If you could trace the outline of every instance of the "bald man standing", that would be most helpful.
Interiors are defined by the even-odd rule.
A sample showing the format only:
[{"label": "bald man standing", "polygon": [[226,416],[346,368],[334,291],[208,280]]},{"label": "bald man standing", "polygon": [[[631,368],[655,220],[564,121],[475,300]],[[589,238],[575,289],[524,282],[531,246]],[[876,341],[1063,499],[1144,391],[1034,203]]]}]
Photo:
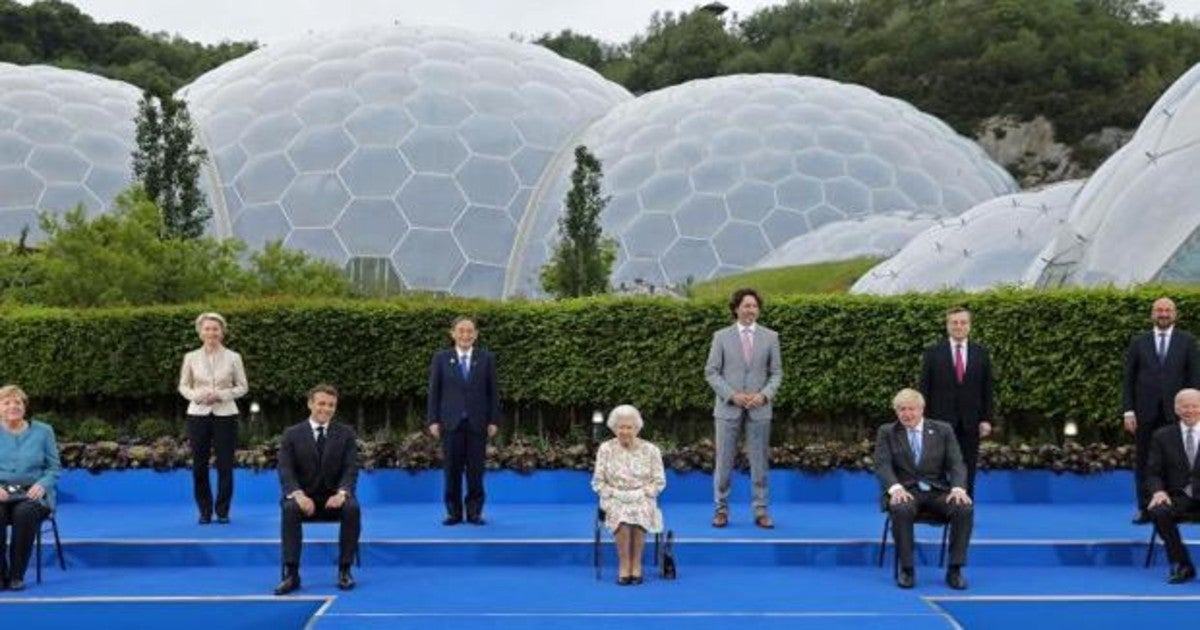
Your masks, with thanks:
[{"label": "bald man standing", "polygon": [[1174,404],[1175,396],[1181,389],[1200,387],[1200,358],[1194,336],[1176,327],[1177,310],[1174,301],[1163,296],[1153,303],[1151,314],[1152,330],[1135,335],[1131,341],[1126,356],[1123,385],[1124,427],[1135,436],[1135,473],[1137,508],[1133,521],[1138,524],[1150,522],[1146,509],[1150,498],[1145,476],[1152,436],[1160,427],[1176,424]]}]

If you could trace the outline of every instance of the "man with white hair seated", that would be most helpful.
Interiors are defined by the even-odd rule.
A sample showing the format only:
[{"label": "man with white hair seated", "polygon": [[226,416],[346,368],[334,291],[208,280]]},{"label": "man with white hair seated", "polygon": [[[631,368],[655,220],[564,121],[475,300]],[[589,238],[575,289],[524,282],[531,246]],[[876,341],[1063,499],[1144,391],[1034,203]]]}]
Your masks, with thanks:
[{"label": "man with white hair seated", "polygon": [[600,506],[605,514],[605,526],[614,534],[619,560],[618,585],[643,584],[642,559],[646,532],[659,533],[663,529],[661,512],[657,504],[657,498],[667,484],[660,450],[653,443],[637,438],[644,425],[640,412],[632,405],[619,405],[608,415],[607,426],[617,436],[601,444],[598,450],[591,486],[600,497]]},{"label": "man with white hair seated", "polygon": [[973,522],[972,501],[967,492],[967,472],[953,429],[949,424],[924,417],[924,397],[915,389],[902,389],[892,400],[898,420],[881,426],[878,431],[874,455],[875,472],[887,497],[899,568],[896,580],[900,588],[911,588],[916,584],[913,566],[914,523],[918,513],[931,513],[947,519],[950,524],[950,563],[945,579],[950,588],[962,591],[967,585],[960,569],[965,563]]}]

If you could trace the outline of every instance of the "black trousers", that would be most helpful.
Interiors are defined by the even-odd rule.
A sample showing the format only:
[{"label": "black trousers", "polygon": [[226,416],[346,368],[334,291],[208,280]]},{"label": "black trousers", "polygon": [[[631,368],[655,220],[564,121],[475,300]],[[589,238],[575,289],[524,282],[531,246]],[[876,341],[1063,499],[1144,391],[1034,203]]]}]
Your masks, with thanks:
[{"label": "black trousers", "polygon": [[1134,433],[1135,441],[1135,490],[1138,509],[1146,509],[1149,502],[1150,494],[1146,487],[1145,471],[1147,467],[1153,432],[1168,422],[1167,416],[1163,412],[1160,405],[1157,413],[1150,417],[1137,416],[1138,425]]},{"label": "black trousers", "polygon": [[1163,540],[1171,564],[1192,565],[1190,554],[1182,539],[1176,519],[1186,516],[1194,517],[1200,515],[1200,501],[1189,497],[1184,494],[1170,494],[1172,505],[1161,505],[1149,510],[1149,514],[1159,535]]},{"label": "black trousers", "polygon": [[464,418],[454,430],[442,432],[442,442],[444,465],[444,501],[448,515],[460,519],[463,515],[464,501],[462,483],[465,471],[467,486],[465,500],[466,514],[468,518],[481,516],[485,499],[483,480],[486,456],[487,437],[486,428],[473,429]]},{"label": "black trousers", "polygon": [[950,537],[949,564],[960,566],[966,564],[967,550],[973,527],[973,505],[951,504],[946,501],[947,492],[939,491],[917,491],[913,493],[914,500],[901,504],[888,506],[892,519],[892,533],[900,566],[904,568],[912,568],[914,551],[914,523],[918,512],[935,514],[948,519],[950,523]]},{"label": "black trousers", "polygon": [[209,461],[215,446],[215,463],[218,478],[215,511],[218,517],[228,517],[234,488],[233,473],[238,431],[238,416],[210,416],[187,416],[188,434],[192,452],[192,464],[194,495],[198,510],[202,516],[212,516],[214,509],[214,504],[209,475]]},{"label": "black trousers", "polygon": [[965,489],[972,498],[975,496],[974,490],[980,442],[978,422],[972,427],[968,427],[959,422],[954,428],[967,474],[967,485]]},{"label": "black trousers", "polygon": [[303,522],[339,522],[339,566],[345,568],[354,563],[361,532],[361,514],[360,507],[355,497],[349,496],[340,509],[332,510],[324,508],[332,493],[318,493],[310,494],[306,492],[315,504],[316,508],[313,516],[305,516],[295,500],[286,498],[282,500],[281,536],[283,560],[285,566],[294,568],[299,566],[303,539]]},{"label": "black trousers", "polygon": [[[27,568],[38,529],[42,521],[50,514],[50,510],[40,502],[28,500],[0,502],[0,579],[6,580],[23,579]],[[12,531],[12,541],[8,542],[8,530],[10,526]]]}]

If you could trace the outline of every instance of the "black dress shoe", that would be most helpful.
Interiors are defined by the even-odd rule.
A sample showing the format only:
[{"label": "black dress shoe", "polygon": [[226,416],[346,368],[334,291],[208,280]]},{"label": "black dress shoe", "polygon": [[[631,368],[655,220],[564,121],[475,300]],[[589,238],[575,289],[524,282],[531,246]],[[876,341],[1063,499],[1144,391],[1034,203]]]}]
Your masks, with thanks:
[{"label": "black dress shoe", "polygon": [[15,591],[19,591],[24,590],[25,586],[24,582],[22,578],[14,578],[9,580],[7,586],[9,590]]},{"label": "black dress shoe", "polygon": [[226,525],[230,523],[230,518],[227,516],[221,516],[217,517],[217,523],[220,524]]},{"label": "black dress shoe", "polygon": [[905,589],[909,589],[915,587],[915,575],[913,569],[909,568],[902,568],[897,575],[896,582],[898,587]]},{"label": "black dress shoe", "polygon": [[198,519],[198,524],[205,525],[209,524],[213,521],[211,515],[201,515]]},{"label": "black dress shoe", "polygon": [[298,573],[287,574],[274,590],[274,594],[278,596],[285,595],[295,591],[299,589],[301,585],[300,579]]},{"label": "black dress shoe", "polygon": [[448,526],[452,526],[457,525],[463,522],[462,516],[447,516],[442,522],[443,525]]},{"label": "black dress shoe", "polygon": [[482,516],[478,515],[474,515],[467,518],[467,522],[473,525],[481,526],[486,524],[485,520]]},{"label": "black dress shoe", "polygon": [[1130,523],[1139,525],[1146,524],[1151,522],[1151,518],[1146,510],[1139,510],[1134,513],[1134,515]]},{"label": "black dress shoe", "polygon": [[344,568],[339,570],[338,576],[337,587],[338,589],[346,591],[351,590],[355,587],[356,583],[349,568]]},{"label": "black dress shoe", "polygon": [[946,582],[949,587],[955,590],[965,590],[967,587],[967,582],[962,574],[960,569],[956,568],[952,568],[947,571],[945,579]]},{"label": "black dress shoe", "polygon": [[1172,568],[1168,581],[1169,584],[1181,584],[1192,581],[1196,576],[1195,568],[1191,565],[1177,565]]},{"label": "black dress shoe", "polygon": [[628,576],[622,576],[618,578],[616,583],[621,586],[626,586],[632,584],[632,577]]},{"label": "black dress shoe", "polygon": [[642,585],[644,581],[643,576],[631,576],[631,583],[634,585]]}]

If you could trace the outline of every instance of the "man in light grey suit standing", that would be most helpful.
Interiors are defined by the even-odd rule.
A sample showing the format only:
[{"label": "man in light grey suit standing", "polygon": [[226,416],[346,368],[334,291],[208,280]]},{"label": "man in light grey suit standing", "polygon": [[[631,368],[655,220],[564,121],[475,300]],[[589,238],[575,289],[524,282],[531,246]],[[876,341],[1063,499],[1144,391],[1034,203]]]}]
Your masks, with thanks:
[{"label": "man in light grey suit standing", "polygon": [[753,289],[745,288],[734,291],[729,307],[736,323],[715,332],[705,368],[705,379],[716,394],[714,410],[716,453],[714,476],[715,514],[712,523],[713,527],[722,528],[729,524],[728,501],[731,474],[739,438],[744,434],[752,481],[752,503],[757,527],[772,529],[774,524],[768,512],[768,478],[772,401],[782,379],[782,365],[778,333],[756,323],[763,304],[760,295]]}]

